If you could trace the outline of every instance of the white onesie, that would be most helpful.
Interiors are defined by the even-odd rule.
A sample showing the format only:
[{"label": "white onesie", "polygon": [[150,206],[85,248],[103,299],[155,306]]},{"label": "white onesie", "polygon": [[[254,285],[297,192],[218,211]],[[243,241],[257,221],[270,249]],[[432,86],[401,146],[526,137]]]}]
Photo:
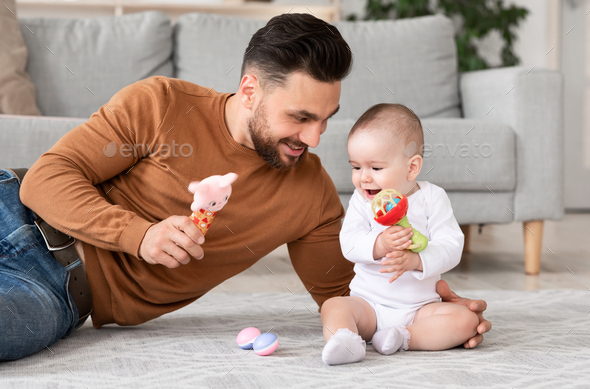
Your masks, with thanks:
[{"label": "white onesie", "polygon": [[425,304],[440,301],[440,297],[436,292],[436,284],[441,274],[450,270],[459,263],[464,243],[464,236],[454,216],[449,198],[443,189],[426,181],[417,181],[420,189],[408,197],[409,208],[407,215],[408,220],[414,229],[419,231],[429,239],[428,247],[419,253],[422,263],[423,271],[407,271],[391,284],[388,280],[394,273],[380,273],[382,258],[373,259],[373,250],[378,235],[389,227],[375,222],[370,201],[366,200],[355,190],[349,204],[340,234],[341,249],[346,259],[354,263],[355,276],[350,284],[351,296],[358,296],[366,300],[375,310],[377,317],[377,331],[396,325],[406,326],[412,323],[417,310]]}]

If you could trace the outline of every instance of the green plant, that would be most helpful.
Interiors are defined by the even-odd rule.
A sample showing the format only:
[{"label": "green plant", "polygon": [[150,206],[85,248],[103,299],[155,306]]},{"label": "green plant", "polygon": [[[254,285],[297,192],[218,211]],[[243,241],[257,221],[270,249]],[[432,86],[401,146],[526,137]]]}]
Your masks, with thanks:
[{"label": "green plant", "polygon": [[[463,72],[490,68],[489,64],[478,53],[475,41],[484,37],[494,30],[498,31],[503,41],[501,52],[501,66],[513,66],[519,64],[520,60],[514,52],[513,45],[516,38],[515,30],[528,14],[529,10],[514,5],[506,6],[503,0],[396,0],[367,0],[365,20],[401,19],[442,13],[454,20],[459,21],[460,25],[456,32],[455,37],[457,49],[459,70]],[[350,15],[347,20],[357,20],[357,15]]]}]

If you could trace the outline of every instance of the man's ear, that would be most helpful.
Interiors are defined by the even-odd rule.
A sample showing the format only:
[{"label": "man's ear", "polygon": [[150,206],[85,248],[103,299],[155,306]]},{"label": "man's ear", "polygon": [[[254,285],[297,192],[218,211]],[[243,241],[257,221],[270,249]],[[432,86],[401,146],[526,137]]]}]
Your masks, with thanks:
[{"label": "man's ear", "polygon": [[253,109],[254,105],[256,99],[258,94],[260,94],[260,85],[256,76],[252,74],[245,74],[241,80],[238,92],[239,98],[242,105],[247,109]]},{"label": "man's ear", "polygon": [[417,154],[408,159],[408,173],[407,180],[412,181],[416,179],[420,172],[423,164],[423,159],[421,155]]}]

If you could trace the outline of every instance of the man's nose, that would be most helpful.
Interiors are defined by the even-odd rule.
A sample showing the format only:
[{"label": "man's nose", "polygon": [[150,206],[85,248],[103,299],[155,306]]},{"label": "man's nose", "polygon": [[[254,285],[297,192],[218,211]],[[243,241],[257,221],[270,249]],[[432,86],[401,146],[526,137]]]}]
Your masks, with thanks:
[{"label": "man's nose", "polygon": [[318,122],[319,123],[314,123],[307,128],[302,132],[301,132],[299,137],[300,141],[306,144],[311,148],[314,148],[318,146],[320,141],[320,136],[322,132],[322,124]]}]

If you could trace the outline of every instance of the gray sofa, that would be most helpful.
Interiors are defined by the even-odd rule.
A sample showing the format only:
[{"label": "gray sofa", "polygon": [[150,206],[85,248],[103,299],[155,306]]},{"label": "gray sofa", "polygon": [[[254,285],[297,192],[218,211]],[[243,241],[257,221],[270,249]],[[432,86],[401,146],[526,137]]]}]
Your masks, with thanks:
[{"label": "gray sofa", "polygon": [[[422,119],[425,133],[425,162],[418,180],[427,180],[447,189],[459,224],[524,222],[527,273],[538,274],[541,253],[543,220],[562,218],[564,210],[563,200],[562,79],[560,73],[544,69],[506,68],[458,74],[452,22],[443,15],[396,21],[359,22],[335,22],[354,54],[354,71],[343,81],[340,112],[330,121],[318,147],[310,151],[317,153],[339,190],[345,209],[353,189],[346,149],[347,134],[355,120],[371,105],[382,102],[398,102],[409,106]],[[20,117],[0,116],[0,167],[29,167],[65,133],[84,121],[121,88],[138,80],[155,75],[181,78],[225,93],[237,90],[242,56],[251,35],[266,22],[205,14],[188,14],[181,16],[173,27],[165,15],[158,12],[145,12],[130,15],[76,20],[56,19],[19,19],[29,54],[27,69],[36,87],[37,103],[44,117]]]}]

